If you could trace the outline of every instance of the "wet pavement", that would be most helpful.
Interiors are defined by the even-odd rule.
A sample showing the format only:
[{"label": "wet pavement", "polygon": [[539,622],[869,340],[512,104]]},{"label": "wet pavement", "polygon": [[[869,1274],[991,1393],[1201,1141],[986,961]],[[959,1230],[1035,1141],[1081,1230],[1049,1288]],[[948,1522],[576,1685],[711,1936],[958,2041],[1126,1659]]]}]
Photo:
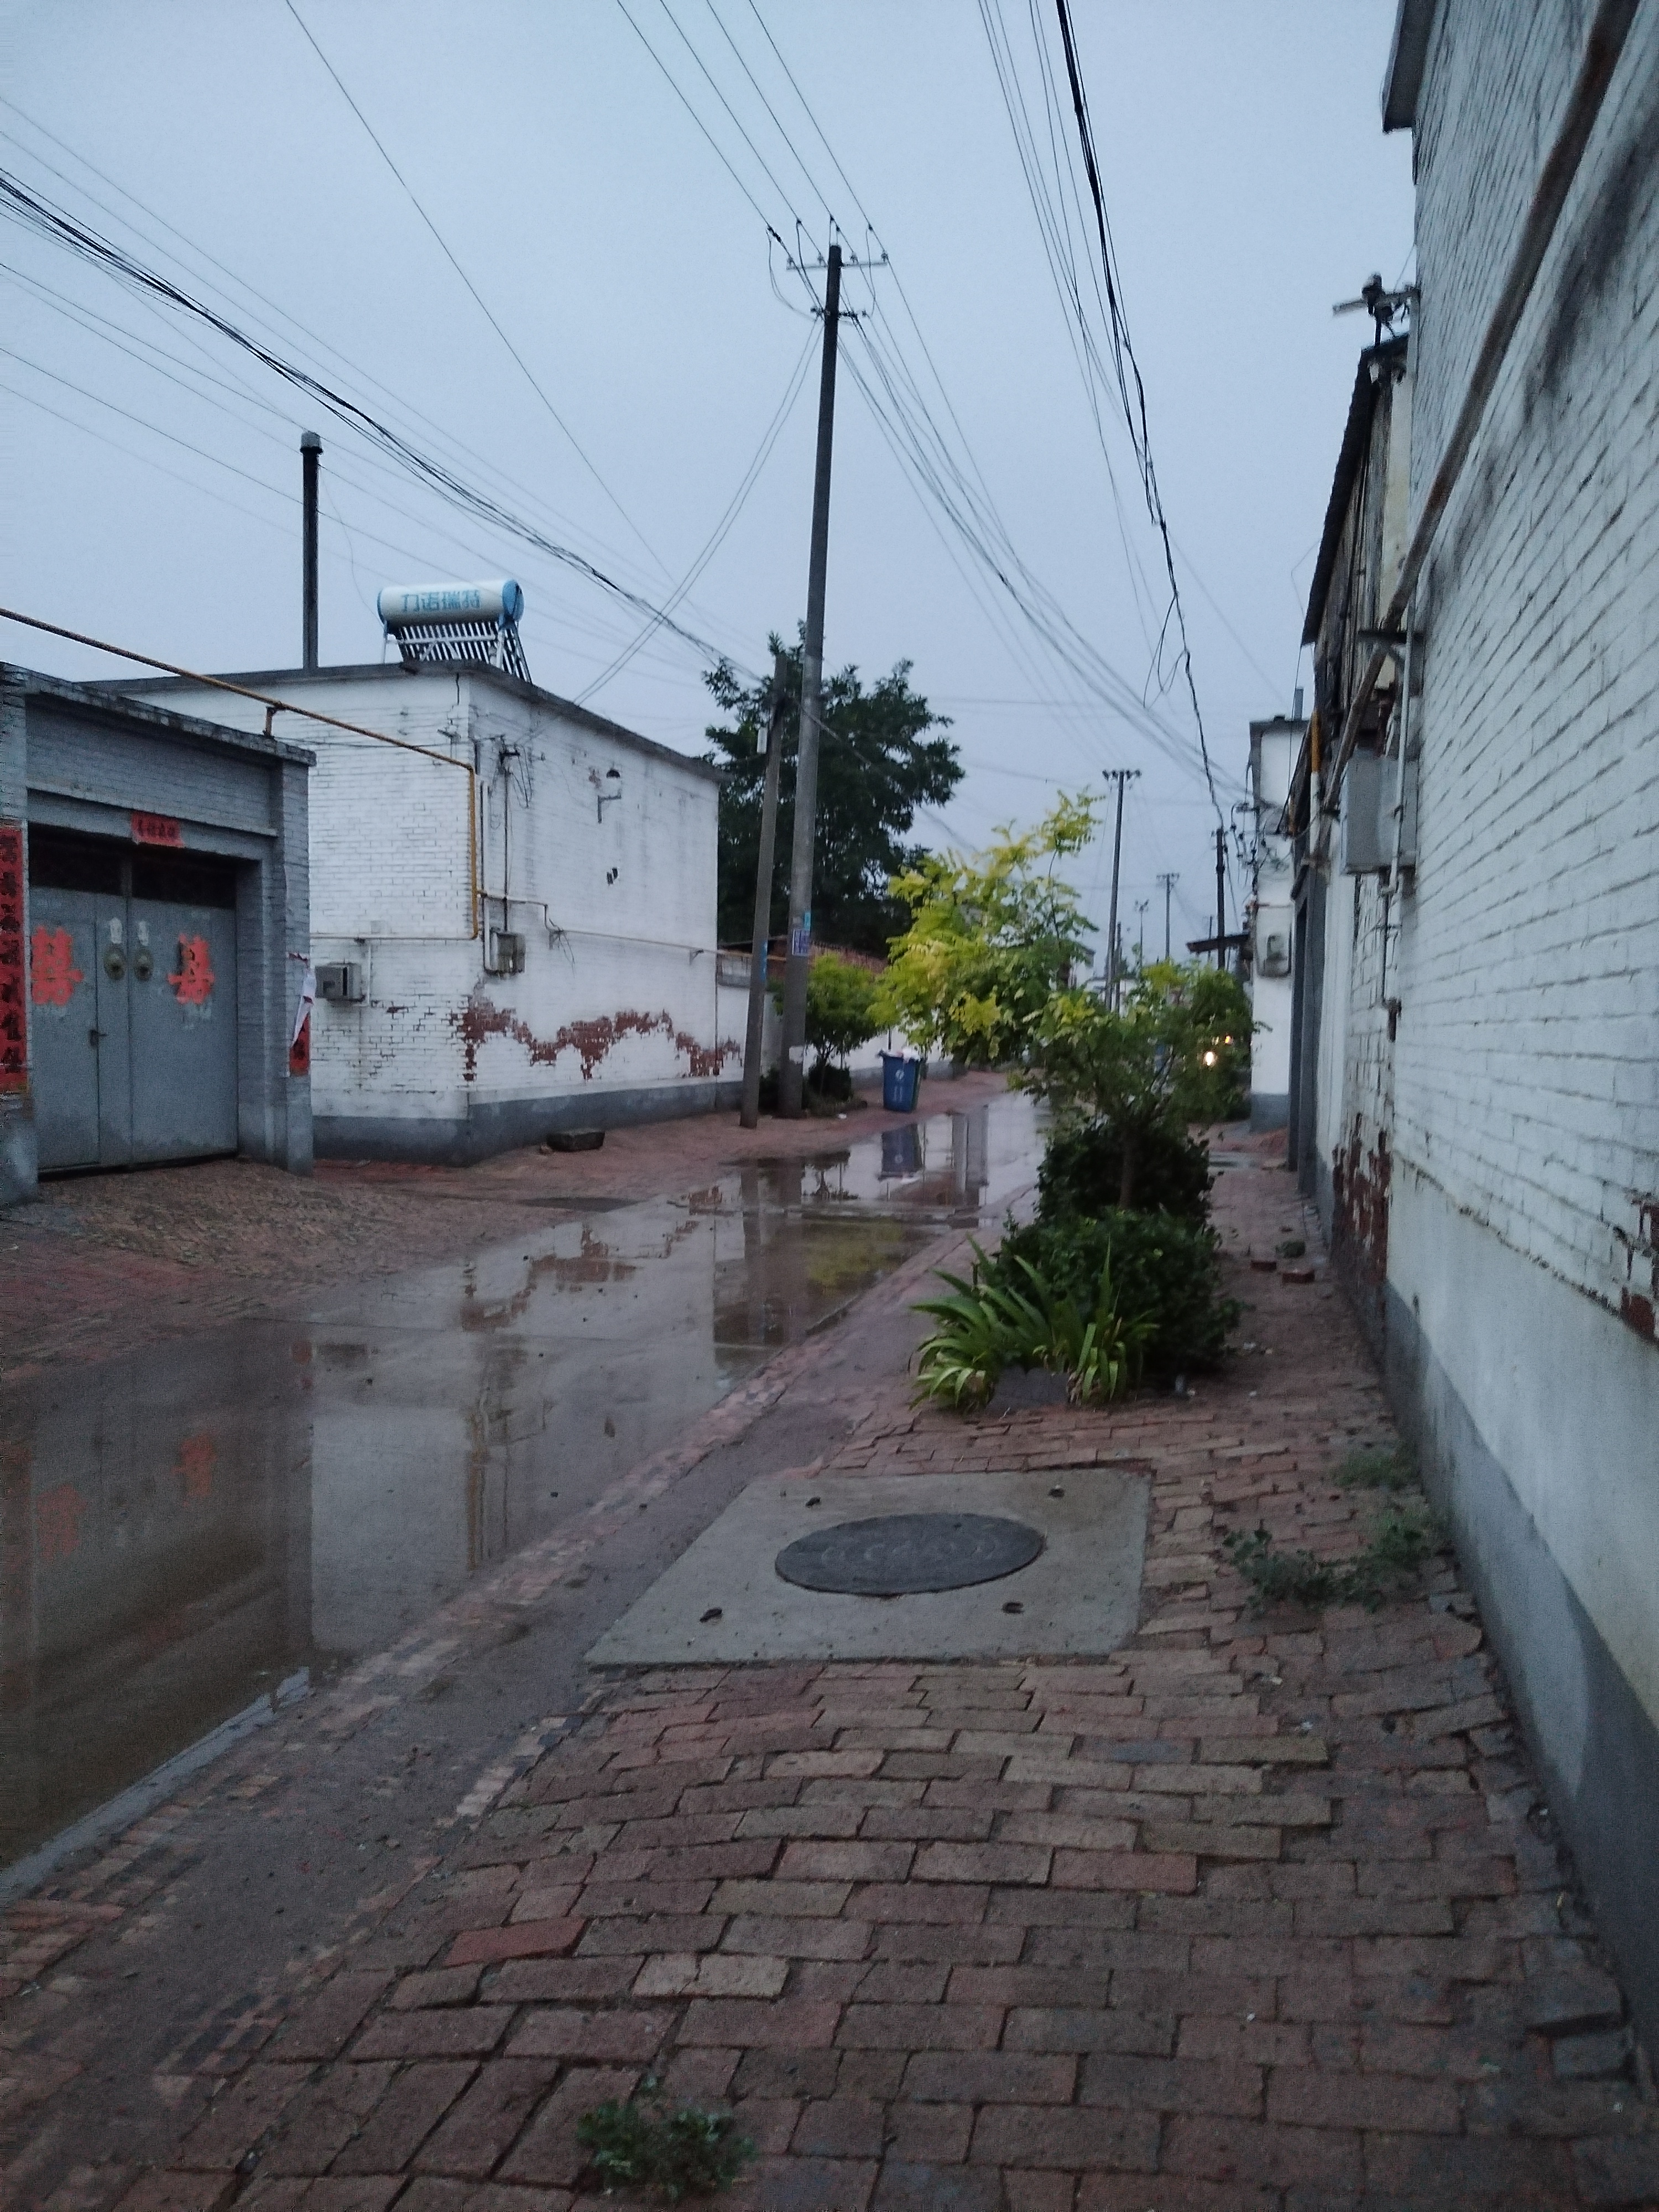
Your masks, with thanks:
[{"label": "wet pavement", "polygon": [[812,1158],[746,1160],[673,1197],[548,1191],[524,1202],[522,1227],[463,1258],[319,1293],[298,1320],[254,1319],[19,1382],[0,1396],[0,1865],[15,1863],[283,1686],[331,1675],[423,1619],[483,1569],[556,1530],[785,1346],[808,1336],[943,1231],[994,1224],[1032,1173],[1037,1139],[1030,1103],[1011,1095],[896,1128],[832,1125]]}]

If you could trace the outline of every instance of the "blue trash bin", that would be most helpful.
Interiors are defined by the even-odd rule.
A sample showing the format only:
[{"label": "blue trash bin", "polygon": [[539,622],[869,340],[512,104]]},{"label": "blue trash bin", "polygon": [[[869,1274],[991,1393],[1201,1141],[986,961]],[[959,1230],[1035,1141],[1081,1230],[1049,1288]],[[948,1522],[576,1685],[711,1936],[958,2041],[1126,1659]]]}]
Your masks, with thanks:
[{"label": "blue trash bin", "polygon": [[885,1110],[908,1114],[915,1109],[921,1064],[919,1059],[910,1054],[883,1052],[880,1055],[883,1069],[883,1101]]}]

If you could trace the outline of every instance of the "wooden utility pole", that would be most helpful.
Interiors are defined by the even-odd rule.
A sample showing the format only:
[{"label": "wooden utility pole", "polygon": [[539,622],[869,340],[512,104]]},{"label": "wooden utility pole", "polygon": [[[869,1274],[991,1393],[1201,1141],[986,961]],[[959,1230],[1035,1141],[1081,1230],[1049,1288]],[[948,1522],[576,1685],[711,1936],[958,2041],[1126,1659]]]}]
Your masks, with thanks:
[{"label": "wooden utility pole", "polygon": [[764,1012],[767,988],[776,820],[780,790],[782,727],[787,700],[787,656],[780,652],[775,657],[773,680],[762,729],[762,744],[766,754],[753,927],[740,1121],[743,1127],[753,1130],[758,1124]]},{"label": "wooden utility pole", "polygon": [[1124,793],[1127,782],[1135,779],[1140,771],[1120,769],[1104,772],[1106,781],[1116,783],[1116,799],[1109,928],[1109,1002],[1115,1011],[1119,1001],[1119,972],[1121,965],[1118,938],[1118,902]]},{"label": "wooden utility pole", "polygon": [[1224,925],[1225,897],[1225,864],[1224,830],[1219,824],[1215,831],[1217,906],[1216,937],[1216,964],[1218,970],[1225,966]]},{"label": "wooden utility pole", "polygon": [[1164,959],[1167,965],[1171,957],[1170,898],[1174,883],[1178,879],[1178,871],[1160,874],[1156,879],[1164,889],[1165,896],[1165,938]]},{"label": "wooden utility pole", "polygon": [[822,710],[823,642],[842,254],[839,244],[831,244],[828,257],[814,500],[812,514],[801,707],[794,797],[787,952],[784,993],[778,1111],[786,1118],[798,1118],[803,1110],[807,981],[811,958],[812,885],[816,821],[816,787]]}]

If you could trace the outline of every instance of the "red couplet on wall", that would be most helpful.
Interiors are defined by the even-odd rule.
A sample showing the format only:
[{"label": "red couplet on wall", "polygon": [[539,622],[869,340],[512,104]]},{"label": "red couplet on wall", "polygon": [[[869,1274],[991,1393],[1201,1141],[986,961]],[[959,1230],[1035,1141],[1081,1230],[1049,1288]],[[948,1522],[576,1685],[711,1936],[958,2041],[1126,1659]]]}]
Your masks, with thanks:
[{"label": "red couplet on wall", "polygon": [[307,1012],[290,1046],[289,1066],[290,1077],[302,1077],[309,1075],[311,1051],[311,1016]]},{"label": "red couplet on wall", "polygon": [[23,831],[20,823],[0,823],[0,1093],[26,1091],[27,1085]]}]

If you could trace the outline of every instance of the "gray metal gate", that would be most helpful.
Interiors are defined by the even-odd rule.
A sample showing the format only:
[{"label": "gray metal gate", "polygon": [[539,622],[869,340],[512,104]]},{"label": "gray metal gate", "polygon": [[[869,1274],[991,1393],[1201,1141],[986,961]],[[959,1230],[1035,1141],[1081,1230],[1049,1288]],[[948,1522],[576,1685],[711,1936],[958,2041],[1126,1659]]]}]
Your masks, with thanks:
[{"label": "gray metal gate", "polygon": [[40,1159],[42,1170],[121,1165],[234,1152],[237,1146],[236,937],[234,871],[188,855],[133,854],[101,842],[36,830],[30,833],[31,1024]]}]

